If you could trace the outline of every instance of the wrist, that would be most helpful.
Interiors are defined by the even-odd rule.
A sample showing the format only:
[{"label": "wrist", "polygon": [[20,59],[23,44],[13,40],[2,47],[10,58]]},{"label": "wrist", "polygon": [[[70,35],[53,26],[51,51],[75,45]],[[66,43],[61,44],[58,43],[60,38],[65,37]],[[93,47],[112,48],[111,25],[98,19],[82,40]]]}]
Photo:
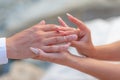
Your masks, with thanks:
[{"label": "wrist", "polygon": [[84,63],[85,65],[84,60],[85,59],[87,58],[82,58],[78,56],[72,55],[68,58],[67,62],[68,63],[64,65],[67,66],[68,66],[74,69],[81,70],[81,68],[84,68]]},{"label": "wrist", "polygon": [[75,59],[77,58],[81,58],[78,56],[70,54],[63,63],[65,63],[63,65],[67,66],[72,67],[77,63],[75,62],[79,62]]},{"label": "wrist", "polygon": [[11,59],[15,59],[13,58],[17,55],[15,55],[16,53],[15,46],[14,45],[14,41],[10,39],[12,38],[7,38],[6,41],[6,45],[7,57]]},{"label": "wrist", "polygon": [[94,58],[96,56],[97,48],[94,46],[92,46],[87,53],[88,53],[88,57]]},{"label": "wrist", "polygon": [[80,51],[78,52],[88,57],[94,58],[94,57],[96,54],[96,47],[92,45],[90,46],[84,47],[81,51],[79,48],[76,50]]}]

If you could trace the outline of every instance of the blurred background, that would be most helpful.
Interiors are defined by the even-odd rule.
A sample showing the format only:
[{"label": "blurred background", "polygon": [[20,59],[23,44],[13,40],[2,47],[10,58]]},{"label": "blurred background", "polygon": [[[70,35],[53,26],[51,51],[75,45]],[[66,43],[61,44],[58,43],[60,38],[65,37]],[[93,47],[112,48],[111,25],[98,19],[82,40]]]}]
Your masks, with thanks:
[{"label": "blurred background", "polygon": [[[63,18],[68,24],[74,27],[74,25],[69,22],[66,16],[66,13],[70,13],[71,14],[85,22],[91,24],[88,22],[92,21],[96,20],[96,19],[101,22],[102,21],[97,19],[108,20],[109,18],[109,20],[114,17],[119,17],[120,15],[120,0],[0,0],[0,37],[9,37],[18,32],[20,32],[20,31],[30,27],[38,23],[42,20],[44,20],[48,23],[53,24],[59,24],[57,20],[58,15],[59,16]],[[29,59],[25,59],[27,60],[9,60],[9,63],[5,65],[1,65],[0,68],[0,80],[58,80],[58,77],[56,77],[62,75],[57,73],[57,70],[64,71],[61,73],[67,72],[69,73],[63,74],[66,75],[71,75],[76,72],[72,69],[65,67],[50,63],[46,62]],[[74,74],[75,77],[71,78],[71,80],[96,80],[96,79],[86,74],[77,72],[79,75],[77,74],[76,75]],[[53,74],[52,73],[56,75],[52,75],[53,78],[50,79],[50,75],[48,78],[41,79],[44,77],[49,74]],[[70,79],[63,77],[65,78],[59,79],[62,80],[70,80]],[[81,76],[82,79],[78,78],[78,75],[79,77]],[[71,70],[72,72],[68,72]]]}]

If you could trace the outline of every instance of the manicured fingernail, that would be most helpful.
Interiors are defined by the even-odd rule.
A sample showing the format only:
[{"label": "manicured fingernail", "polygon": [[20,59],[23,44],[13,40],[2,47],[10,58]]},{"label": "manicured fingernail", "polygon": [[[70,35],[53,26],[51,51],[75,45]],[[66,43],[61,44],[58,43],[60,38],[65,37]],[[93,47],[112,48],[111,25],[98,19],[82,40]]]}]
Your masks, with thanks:
[{"label": "manicured fingernail", "polygon": [[59,15],[58,17],[59,21],[61,18]]},{"label": "manicured fingernail", "polygon": [[71,14],[67,13],[65,14],[68,16],[73,16]]},{"label": "manicured fingernail", "polygon": [[58,16],[58,20],[62,21],[62,18]]},{"label": "manicured fingernail", "polygon": [[40,55],[39,50],[39,49],[31,47],[30,46],[30,50],[34,53],[38,55],[39,53]]},{"label": "manicured fingernail", "polygon": [[68,36],[70,40],[77,40],[78,36],[75,34],[71,35]]},{"label": "manicured fingernail", "polygon": [[41,20],[39,24],[43,25],[42,24],[44,25],[45,24],[45,20],[42,20],[42,22]]}]

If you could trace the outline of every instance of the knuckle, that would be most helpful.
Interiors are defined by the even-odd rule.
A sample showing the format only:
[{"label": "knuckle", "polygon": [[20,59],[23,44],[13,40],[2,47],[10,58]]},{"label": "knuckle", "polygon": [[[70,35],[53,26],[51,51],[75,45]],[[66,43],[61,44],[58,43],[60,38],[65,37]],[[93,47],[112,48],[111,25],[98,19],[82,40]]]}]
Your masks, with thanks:
[{"label": "knuckle", "polygon": [[52,46],[48,46],[47,48],[47,52],[51,52],[55,51],[54,47]]},{"label": "knuckle", "polygon": [[63,39],[65,42],[69,41],[69,37],[68,36],[64,36]]},{"label": "knuckle", "polygon": [[54,24],[49,24],[49,25],[52,29],[56,29],[60,26],[58,26]]},{"label": "knuckle", "polygon": [[65,42],[71,41],[70,38],[71,40],[70,36],[64,36],[63,39]]},{"label": "knuckle", "polygon": [[59,43],[59,37],[55,37],[57,38],[54,38],[54,41],[53,39],[54,43]]},{"label": "knuckle", "polygon": [[38,29],[38,25],[34,25],[36,26],[33,26],[32,30],[35,31],[39,30]]}]

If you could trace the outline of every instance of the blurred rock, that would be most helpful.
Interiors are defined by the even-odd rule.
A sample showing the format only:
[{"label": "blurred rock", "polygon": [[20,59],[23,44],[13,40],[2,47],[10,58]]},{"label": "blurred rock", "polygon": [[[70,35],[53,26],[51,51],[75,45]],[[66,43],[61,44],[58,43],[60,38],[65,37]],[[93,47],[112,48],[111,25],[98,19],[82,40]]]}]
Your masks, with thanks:
[{"label": "blurred rock", "polygon": [[0,80],[37,80],[43,76],[44,72],[43,70],[38,67],[35,66],[35,65],[24,62],[20,62],[16,61],[18,62],[14,62],[11,66],[10,72],[7,74],[1,77]]}]

